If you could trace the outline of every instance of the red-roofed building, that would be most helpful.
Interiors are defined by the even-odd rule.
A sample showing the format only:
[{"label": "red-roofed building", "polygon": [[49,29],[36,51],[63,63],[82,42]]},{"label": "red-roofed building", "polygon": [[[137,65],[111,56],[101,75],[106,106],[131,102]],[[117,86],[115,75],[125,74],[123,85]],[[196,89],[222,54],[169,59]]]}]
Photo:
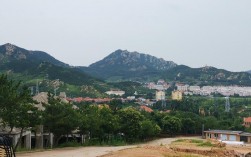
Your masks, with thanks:
[{"label": "red-roofed building", "polygon": [[246,117],[245,119],[245,116],[243,122],[244,120],[244,126],[248,128],[251,126],[251,117]]},{"label": "red-roofed building", "polygon": [[144,105],[142,105],[141,104],[140,109],[150,113],[151,112],[152,112],[154,111],[150,108]]},{"label": "red-roofed building", "polygon": [[109,98],[94,98],[84,97],[86,98],[81,97],[77,97],[75,98],[67,98],[68,101],[79,102],[77,103],[84,102],[88,102],[103,103],[108,103],[112,100]]},{"label": "red-roofed building", "polygon": [[81,97],[76,97],[78,98],[73,98],[73,101],[76,102],[82,102],[83,98]]}]

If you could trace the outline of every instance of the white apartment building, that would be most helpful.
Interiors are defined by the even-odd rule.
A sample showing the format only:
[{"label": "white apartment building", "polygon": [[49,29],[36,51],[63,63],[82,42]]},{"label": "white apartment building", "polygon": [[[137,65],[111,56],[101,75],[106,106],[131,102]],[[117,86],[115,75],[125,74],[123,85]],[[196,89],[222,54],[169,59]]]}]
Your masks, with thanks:
[{"label": "white apartment building", "polygon": [[106,94],[111,95],[116,95],[121,96],[125,94],[125,91],[109,91],[105,92]]},{"label": "white apartment building", "polygon": [[188,90],[189,88],[189,91],[199,91],[200,90],[200,86],[189,86]]},{"label": "white apartment building", "polygon": [[179,91],[186,92],[192,92],[193,94],[206,96],[209,95],[216,93],[218,93],[225,96],[232,96],[236,94],[236,95],[243,96],[251,96],[251,87],[230,86],[205,86],[201,87],[197,86],[179,85],[178,84],[177,88]]},{"label": "white apartment building", "polygon": [[183,92],[188,91],[189,85],[185,85],[183,86],[177,85],[177,90]]}]

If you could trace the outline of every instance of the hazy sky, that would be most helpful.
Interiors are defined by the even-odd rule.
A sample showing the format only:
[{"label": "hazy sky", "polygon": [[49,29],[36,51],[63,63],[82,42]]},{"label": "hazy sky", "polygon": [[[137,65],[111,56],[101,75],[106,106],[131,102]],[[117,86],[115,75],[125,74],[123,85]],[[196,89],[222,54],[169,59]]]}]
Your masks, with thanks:
[{"label": "hazy sky", "polygon": [[251,69],[251,0],[0,0],[0,45],[7,43],[11,43],[30,50],[41,50],[47,52],[56,58],[71,65],[82,65],[86,66],[103,58],[118,49],[126,49],[129,51],[136,51],[173,61],[179,64],[184,64],[193,67],[201,67],[207,65],[234,71],[243,71]]}]

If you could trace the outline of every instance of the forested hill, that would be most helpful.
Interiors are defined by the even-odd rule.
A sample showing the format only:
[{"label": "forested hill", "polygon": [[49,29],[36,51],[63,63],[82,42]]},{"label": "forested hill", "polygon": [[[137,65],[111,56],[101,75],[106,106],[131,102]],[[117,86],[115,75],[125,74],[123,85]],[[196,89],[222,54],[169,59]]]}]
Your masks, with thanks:
[{"label": "forested hill", "polygon": [[11,44],[9,43],[8,43],[1,46],[0,47],[0,64],[4,64],[9,62],[9,63],[13,61],[25,61],[25,60],[37,62],[48,62],[58,66],[63,66],[68,67],[69,65],[62,62],[56,59],[47,53],[42,51],[33,51],[27,50]]},{"label": "forested hill", "polygon": [[232,72],[222,69],[218,69],[214,67],[207,66],[200,68],[191,68],[187,66],[183,65],[179,65],[169,70],[164,73],[162,73],[161,78],[163,78],[167,80],[173,80],[179,82],[183,82],[192,85],[196,85],[194,84],[201,85],[247,85],[251,86],[251,74],[244,72]]},{"label": "forested hill", "polygon": [[[59,88],[59,91],[63,91],[68,90],[69,94],[73,92],[76,94],[78,93],[82,95],[86,95],[85,91],[89,93],[90,92],[83,89],[87,88],[93,90],[92,94],[86,94],[92,97],[101,96],[103,92],[109,88],[103,81],[95,78],[87,74],[75,67],[72,67],[56,59],[48,54],[44,52],[38,51],[29,51],[11,44],[7,44],[0,46],[0,73],[6,73],[10,76],[16,79],[21,80],[25,83],[30,84],[28,85],[34,86],[37,80],[38,80],[44,84],[44,89],[46,90],[54,88]],[[50,88],[50,82],[55,82],[53,81],[58,80],[62,83],[55,87],[53,84]],[[102,83],[105,87],[100,86]],[[98,93],[98,95],[94,94]]]},{"label": "forested hill", "polygon": [[126,50],[117,50],[98,62],[92,64],[88,67],[82,67],[82,70],[88,73],[97,77],[105,79],[110,81],[129,80],[132,78],[134,80],[138,79],[139,80],[147,80],[152,79],[156,76],[157,78],[159,75],[159,73],[177,66],[177,64],[171,61],[167,61],[161,58],[159,58],[149,55],[137,52],[130,52]]}]

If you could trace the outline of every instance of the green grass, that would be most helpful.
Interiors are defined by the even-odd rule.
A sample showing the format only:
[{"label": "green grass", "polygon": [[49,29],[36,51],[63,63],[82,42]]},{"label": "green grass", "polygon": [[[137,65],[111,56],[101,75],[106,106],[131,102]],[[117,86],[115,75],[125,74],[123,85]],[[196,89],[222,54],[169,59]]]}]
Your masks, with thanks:
[{"label": "green grass", "polygon": [[56,147],[59,147],[57,148],[70,147],[78,147],[83,146],[81,144],[76,141],[71,141],[63,143]]},{"label": "green grass", "polygon": [[203,143],[203,140],[193,139],[192,138],[191,143]]},{"label": "green grass", "polygon": [[193,139],[178,139],[175,141],[173,142],[186,142],[187,141],[189,143],[203,143],[203,140]]},{"label": "green grass", "polygon": [[207,142],[200,143],[196,146],[206,147],[210,147],[214,146],[211,142],[207,141]]},{"label": "green grass", "polygon": [[187,140],[184,139],[178,139],[173,142],[183,142]]}]

